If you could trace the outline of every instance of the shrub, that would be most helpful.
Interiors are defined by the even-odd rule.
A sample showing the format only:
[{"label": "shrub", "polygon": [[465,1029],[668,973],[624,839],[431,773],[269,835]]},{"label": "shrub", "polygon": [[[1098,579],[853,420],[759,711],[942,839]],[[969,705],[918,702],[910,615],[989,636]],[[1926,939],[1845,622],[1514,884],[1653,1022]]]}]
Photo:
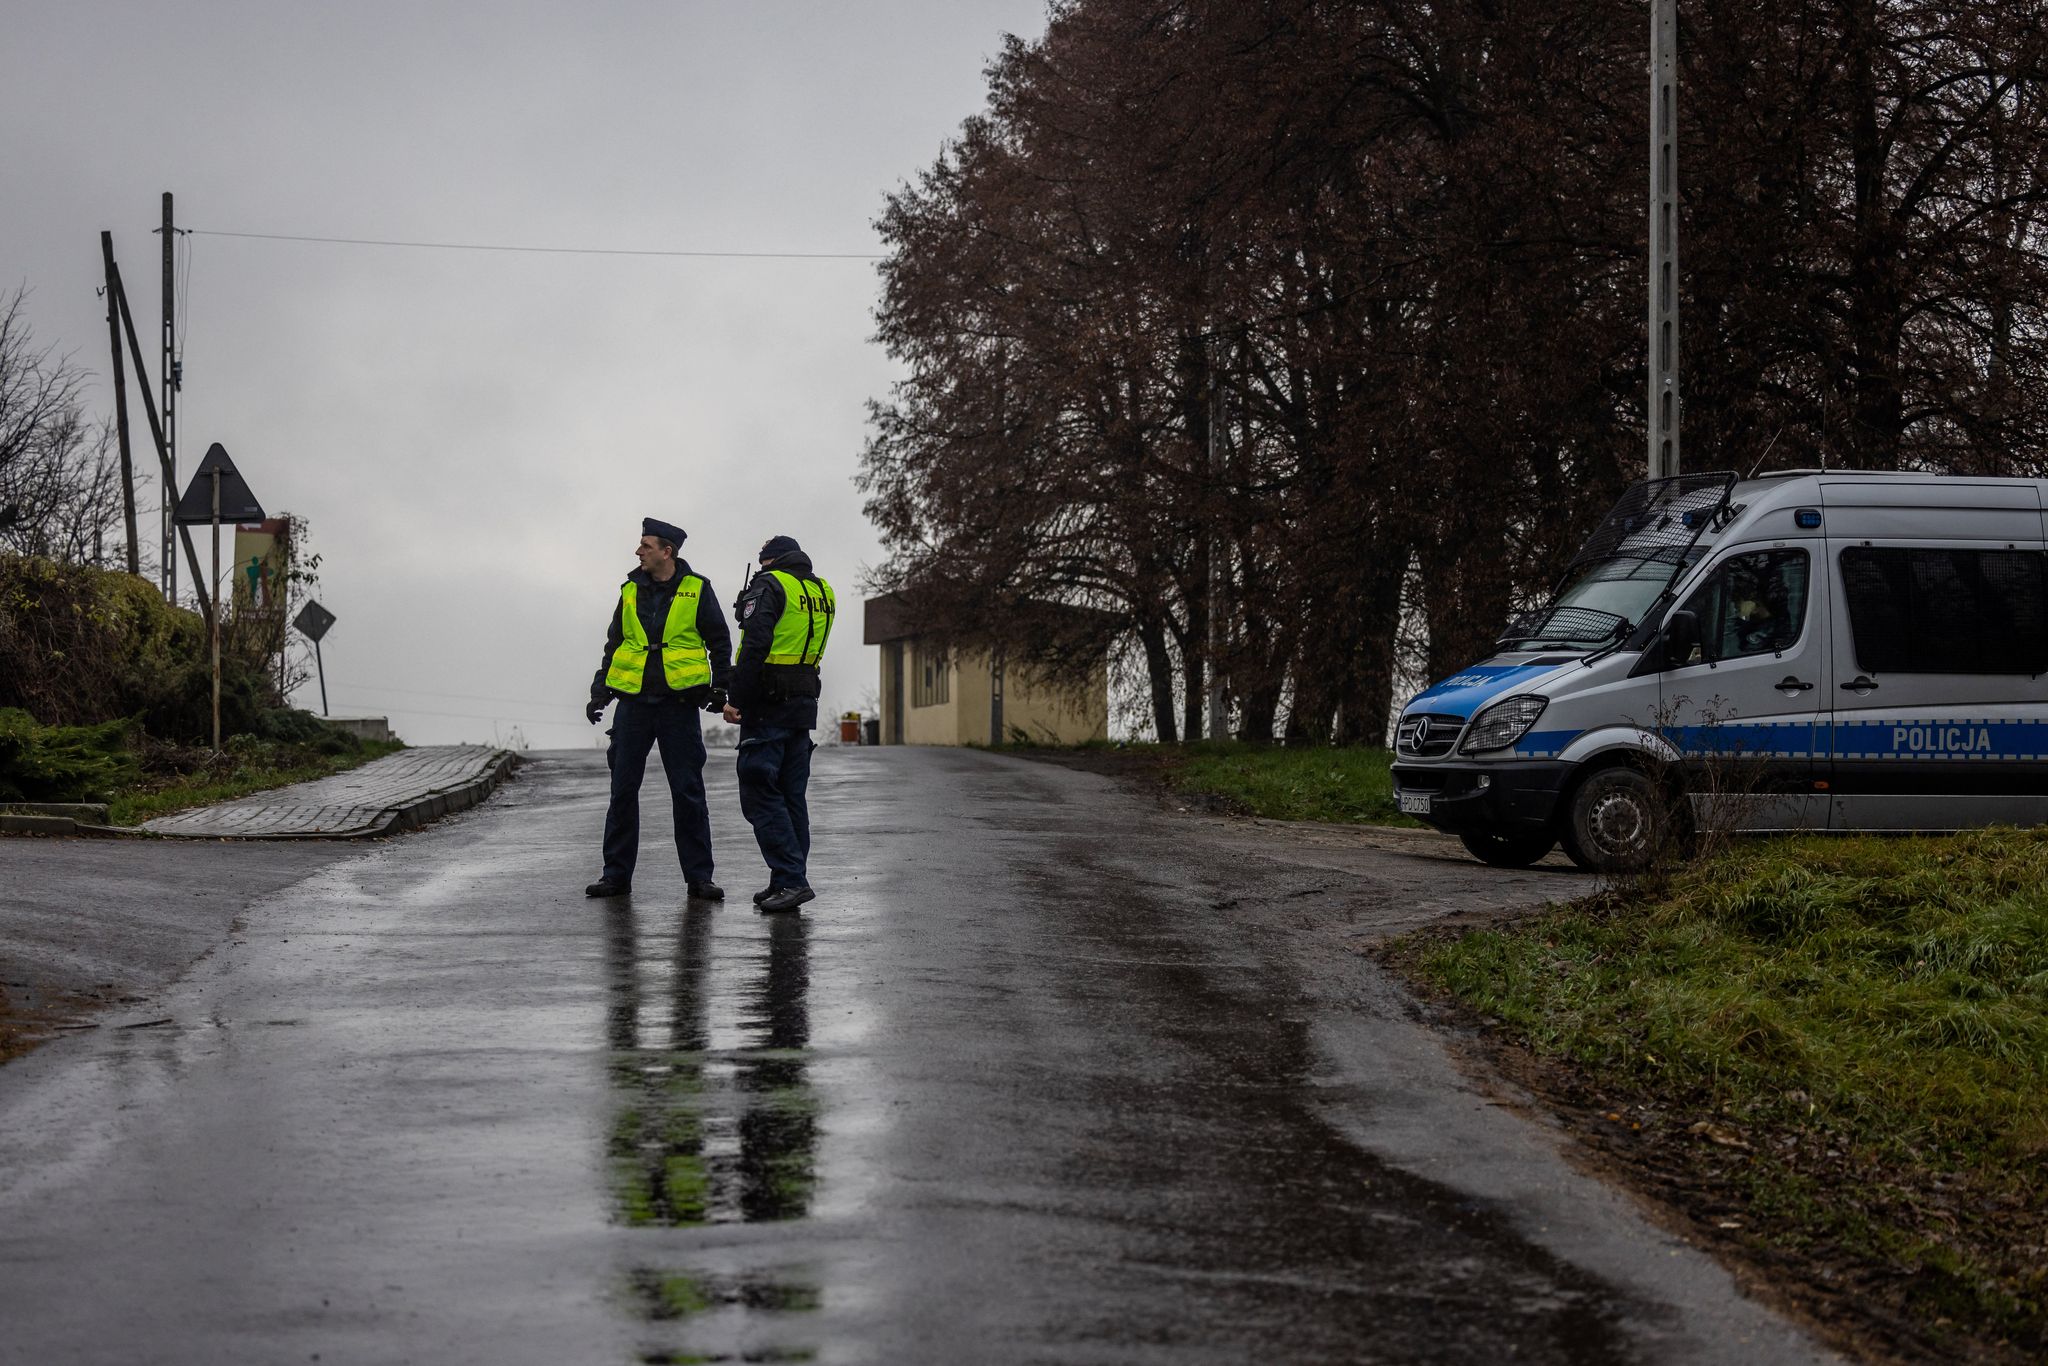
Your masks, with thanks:
[{"label": "shrub", "polygon": [[[165,739],[197,742],[211,739],[211,676],[208,636],[202,616],[167,604],[153,585],[135,576],[25,557],[0,556],[0,707],[22,708],[47,725],[81,725],[137,716],[150,733]],[[221,719],[224,735],[253,731],[271,707],[274,688],[262,662],[231,651],[223,656]]]},{"label": "shrub", "polygon": [[135,779],[137,768],[125,742],[135,723],[124,719],[91,726],[67,727],[40,726],[25,710],[0,708],[0,801],[106,801],[115,789]]},{"label": "shrub", "polygon": [[266,741],[309,747],[326,756],[358,752],[363,747],[360,738],[302,709],[271,708],[262,712],[251,732]]}]

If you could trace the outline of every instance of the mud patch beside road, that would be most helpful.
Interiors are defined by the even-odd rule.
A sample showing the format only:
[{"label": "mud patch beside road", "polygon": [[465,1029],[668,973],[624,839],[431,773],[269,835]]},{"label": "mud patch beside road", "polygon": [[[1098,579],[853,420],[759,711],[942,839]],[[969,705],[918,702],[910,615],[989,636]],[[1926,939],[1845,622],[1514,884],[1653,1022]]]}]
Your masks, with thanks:
[{"label": "mud patch beside road", "polygon": [[112,996],[110,983],[106,989],[86,992],[44,990],[25,978],[11,981],[0,980],[0,1065],[25,1054],[60,1033],[85,1027],[92,1012],[115,1004],[141,1002],[142,998]]}]

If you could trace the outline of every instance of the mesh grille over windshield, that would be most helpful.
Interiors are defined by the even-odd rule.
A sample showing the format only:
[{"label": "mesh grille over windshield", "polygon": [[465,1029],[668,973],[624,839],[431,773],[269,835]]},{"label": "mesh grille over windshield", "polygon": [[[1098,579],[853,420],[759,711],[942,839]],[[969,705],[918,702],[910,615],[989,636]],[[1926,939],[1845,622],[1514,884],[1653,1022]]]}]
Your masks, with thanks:
[{"label": "mesh grille over windshield", "polygon": [[1571,563],[1572,571],[1592,561],[1615,559],[1668,560],[1675,567],[1704,532],[1716,511],[1726,503],[1737,477],[1731,472],[1711,472],[1640,481],[1628,488]]}]

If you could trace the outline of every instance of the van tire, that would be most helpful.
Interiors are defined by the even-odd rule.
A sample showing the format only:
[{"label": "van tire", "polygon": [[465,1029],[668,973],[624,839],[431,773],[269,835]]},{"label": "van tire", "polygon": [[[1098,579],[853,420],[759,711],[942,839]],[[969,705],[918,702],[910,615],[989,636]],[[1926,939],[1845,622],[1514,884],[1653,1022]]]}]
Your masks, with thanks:
[{"label": "van tire", "polygon": [[1460,832],[1458,837],[1469,853],[1488,865],[1505,868],[1524,868],[1538,862],[1554,848],[1557,842],[1556,835],[1546,831],[1506,834],[1491,832]]},{"label": "van tire", "polygon": [[1567,855],[1581,868],[1600,873],[1624,873],[1638,870],[1650,863],[1673,830],[1668,799],[1651,778],[1631,767],[1615,766],[1598,770],[1580,782],[1568,798],[1560,836]]}]

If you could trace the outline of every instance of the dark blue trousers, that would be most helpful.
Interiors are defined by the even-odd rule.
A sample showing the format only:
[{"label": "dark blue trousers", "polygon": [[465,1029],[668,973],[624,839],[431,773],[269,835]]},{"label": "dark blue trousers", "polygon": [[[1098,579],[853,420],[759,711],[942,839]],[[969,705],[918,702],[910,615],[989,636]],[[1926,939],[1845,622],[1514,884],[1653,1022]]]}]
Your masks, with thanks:
[{"label": "dark blue trousers", "polygon": [[814,744],[807,729],[742,724],[737,763],[738,785],[742,812],[751,825],[770,873],[770,885],[777,888],[807,886],[807,859],[811,843],[806,794]]},{"label": "dark blue trousers", "polygon": [[650,750],[658,743],[672,799],[676,845],[685,879],[691,883],[713,881],[713,855],[702,771],[706,755],[697,708],[681,700],[650,704],[623,697],[615,706],[608,760],[611,771],[611,796],[603,835],[604,880],[620,884],[631,883],[637,860],[640,831],[639,796]]}]

